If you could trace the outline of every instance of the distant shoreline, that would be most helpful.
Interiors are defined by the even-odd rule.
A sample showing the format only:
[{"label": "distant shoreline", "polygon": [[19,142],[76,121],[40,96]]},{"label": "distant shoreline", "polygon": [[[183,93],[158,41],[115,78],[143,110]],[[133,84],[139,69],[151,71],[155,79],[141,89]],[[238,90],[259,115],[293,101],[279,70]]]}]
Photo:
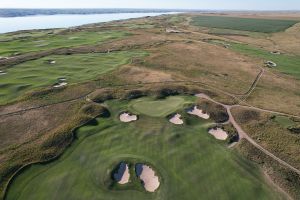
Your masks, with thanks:
[{"label": "distant shoreline", "polygon": [[196,10],[168,9],[122,9],[116,8],[114,9],[0,9],[0,17],[23,17],[27,16],[44,15],[65,15],[63,14],[70,15],[82,15],[101,14],[109,14],[130,13],[158,13],[185,12],[189,12],[193,11],[194,12]]},{"label": "distant shoreline", "polygon": [[260,13],[264,12],[269,13],[275,12],[276,13],[299,13],[300,10],[224,10],[202,9],[161,9],[139,8],[78,8],[80,9],[74,8],[19,8],[0,8],[0,17],[20,17],[40,15],[49,15],[72,14],[88,15],[93,14],[105,14],[128,13],[157,13],[180,12],[190,12],[213,13],[226,13],[243,12],[247,13],[249,12]]}]

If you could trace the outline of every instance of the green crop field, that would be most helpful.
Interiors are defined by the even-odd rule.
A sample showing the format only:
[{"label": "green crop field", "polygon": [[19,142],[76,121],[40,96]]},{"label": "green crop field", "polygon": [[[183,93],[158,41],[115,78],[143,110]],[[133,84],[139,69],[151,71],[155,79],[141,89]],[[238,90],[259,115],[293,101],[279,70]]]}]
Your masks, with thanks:
[{"label": "green crop field", "polygon": [[[69,55],[61,55],[45,57],[40,59],[23,63],[10,68],[5,71],[8,74],[1,75],[0,92],[0,104],[3,104],[12,101],[31,90],[43,87],[51,86],[58,82],[58,78],[66,78],[68,84],[81,82],[94,79],[101,74],[109,72],[117,68],[118,66],[123,65],[129,62],[131,58],[145,56],[148,54],[142,51],[123,51],[121,52],[115,52],[107,54],[98,53]],[[49,64],[47,60],[55,60],[56,64]]]},{"label": "green crop field", "polygon": [[289,75],[291,75],[297,78],[298,79],[300,79],[300,69],[299,65],[300,61],[300,57],[298,56],[287,55],[283,54],[279,55],[275,55],[265,50],[261,49],[248,45],[245,44],[231,43],[231,49],[244,54],[247,55],[264,59],[266,61],[272,61],[276,63],[278,67],[274,67],[273,69]]},{"label": "green crop field", "polygon": [[[131,102],[113,100],[106,103],[111,113],[110,118],[99,118],[94,122],[80,128],[76,132],[77,139],[60,158],[47,164],[36,164],[23,171],[10,185],[6,200],[27,199],[34,200],[47,199],[60,200],[71,199],[120,199],[124,200],[147,199],[213,199],[221,199],[225,200],[238,199],[277,199],[278,195],[264,181],[258,168],[227,148],[224,142],[217,141],[207,133],[207,127],[213,122],[202,120],[194,116],[183,115],[187,125],[177,126],[172,124],[164,117],[150,117],[146,115],[140,115],[138,121],[130,123],[121,123],[118,119],[119,113],[130,108]],[[160,186],[156,192],[150,194],[144,190],[141,184],[129,184],[111,188],[111,171],[120,161],[133,161],[151,164],[159,177]],[[150,106],[143,112],[152,115],[151,107],[154,103],[145,102],[144,106]],[[181,102],[190,103],[193,98],[182,97]],[[164,103],[165,111],[159,110],[163,113],[169,113],[168,103]],[[135,174],[131,173],[131,180],[136,179]],[[163,106],[162,101],[156,103]]]},{"label": "green crop field", "polygon": [[100,44],[105,41],[119,38],[124,37],[129,35],[129,33],[123,32],[112,31],[98,32],[91,32],[83,31],[85,32],[69,33],[63,34],[43,35],[40,37],[36,37],[32,36],[32,37],[25,36],[6,41],[1,41],[1,37],[4,38],[6,37],[0,35],[0,56],[10,56],[16,53],[26,53],[47,50],[65,47],[74,47],[84,45],[95,45]]},{"label": "green crop field", "polygon": [[256,32],[269,33],[271,33],[283,31],[297,23],[298,23],[298,21],[292,20],[284,20],[264,19],[242,18],[234,17],[212,16],[197,16],[193,18],[192,24],[196,26],[200,26],[214,28],[230,29],[237,30]]}]

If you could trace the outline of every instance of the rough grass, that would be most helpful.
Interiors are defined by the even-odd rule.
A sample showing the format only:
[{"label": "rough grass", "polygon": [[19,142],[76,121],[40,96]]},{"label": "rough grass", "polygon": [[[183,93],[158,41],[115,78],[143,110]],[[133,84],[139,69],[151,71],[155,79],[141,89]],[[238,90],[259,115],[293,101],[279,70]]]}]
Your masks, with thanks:
[{"label": "rough grass", "polygon": [[197,16],[193,18],[192,24],[197,26],[201,26],[214,28],[218,28],[229,29],[247,31],[256,32],[271,33],[283,31],[297,23],[299,21],[289,20],[283,20],[265,19],[243,18],[235,17],[213,16]]},{"label": "rough grass", "polygon": [[10,56],[16,53],[26,53],[53,49],[65,47],[72,47],[91,44],[94,45],[100,44],[107,40],[115,39],[124,37],[129,35],[128,33],[120,31],[91,32],[85,31],[79,32],[69,32],[61,34],[56,34],[46,35],[38,38],[32,37],[20,37],[12,40],[4,41],[0,42],[0,56]]},{"label": "rough grass", "polygon": [[[252,112],[247,109],[241,108],[233,108],[233,115],[237,121],[247,133],[249,133],[252,138],[265,148],[283,160],[287,162],[293,166],[299,169],[300,167],[300,135],[294,134],[288,130],[287,123],[287,119],[290,124],[293,120],[280,116],[274,116],[270,114],[262,113],[258,113],[255,118],[248,114]],[[292,123],[296,126],[297,122]]]},{"label": "rough grass", "polygon": [[[221,142],[217,141],[207,133],[207,128],[211,121],[206,122],[190,117],[188,125],[176,126],[168,122],[166,118],[153,118],[141,115],[139,121],[128,124],[119,122],[118,115],[121,111],[128,108],[127,102],[112,101],[107,103],[113,116],[108,119],[98,119],[92,124],[81,127],[76,133],[78,139],[73,144],[59,159],[48,164],[31,166],[16,178],[8,191],[7,199],[97,199],[209,199],[276,199],[278,195],[269,188],[261,178],[261,174],[255,166],[233,153]],[[140,162],[151,163],[160,176],[161,186],[157,192],[150,194],[137,187],[118,187],[113,190],[109,187],[111,171],[117,162],[135,159]]]},{"label": "rough grass", "polygon": [[[66,78],[68,84],[77,83],[95,79],[100,75],[111,71],[122,65],[127,64],[131,58],[145,56],[147,53],[140,51],[123,51],[121,52],[115,52],[107,54],[95,53],[87,54],[63,55],[51,56],[36,60],[23,63],[7,69],[7,74],[1,76],[0,91],[0,98],[1,96],[0,104],[4,104],[14,100],[27,92],[38,88],[51,86],[58,82],[58,78]],[[47,60],[55,60],[56,64],[49,64]]]}]

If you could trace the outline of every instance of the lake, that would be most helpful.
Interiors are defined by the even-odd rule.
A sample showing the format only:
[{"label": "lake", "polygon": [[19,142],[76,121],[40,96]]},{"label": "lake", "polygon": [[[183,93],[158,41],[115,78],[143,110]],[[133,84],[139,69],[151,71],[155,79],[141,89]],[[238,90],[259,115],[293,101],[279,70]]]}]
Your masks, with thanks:
[{"label": "lake", "polygon": [[40,29],[57,28],[65,28],[69,27],[78,26],[91,23],[106,22],[110,21],[119,20],[149,16],[156,16],[164,14],[175,14],[168,11],[168,13],[124,13],[102,14],[97,14],[79,15],[75,14],[59,15],[40,15],[20,17],[0,17],[0,33],[4,33],[17,31],[22,30]]}]

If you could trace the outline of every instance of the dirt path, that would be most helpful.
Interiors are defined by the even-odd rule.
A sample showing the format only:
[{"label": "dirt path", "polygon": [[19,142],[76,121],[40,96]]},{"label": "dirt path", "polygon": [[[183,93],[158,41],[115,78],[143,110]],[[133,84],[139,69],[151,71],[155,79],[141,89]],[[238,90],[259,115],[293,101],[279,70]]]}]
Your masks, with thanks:
[{"label": "dirt path", "polygon": [[261,70],[258,75],[257,75],[255,79],[251,85],[249,89],[244,95],[245,96],[241,98],[240,102],[244,101],[249,97],[256,87],[259,81],[263,75],[265,71],[262,67]]}]

